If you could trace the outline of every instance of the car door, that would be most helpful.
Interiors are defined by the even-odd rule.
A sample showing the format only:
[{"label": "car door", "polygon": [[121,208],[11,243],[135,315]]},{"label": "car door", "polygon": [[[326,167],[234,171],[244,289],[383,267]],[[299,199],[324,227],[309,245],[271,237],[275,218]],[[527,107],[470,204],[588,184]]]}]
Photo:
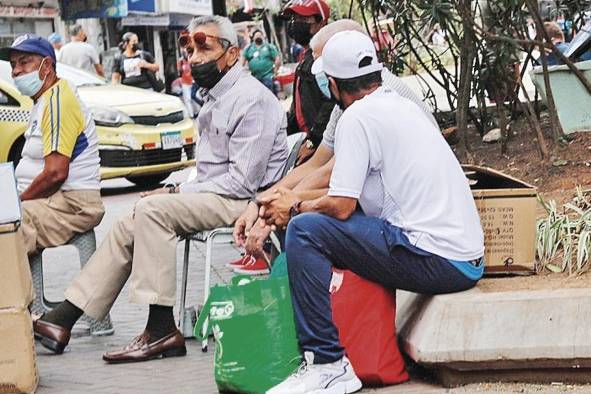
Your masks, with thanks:
[{"label": "car door", "polygon": [[27,127],[31,106],[29,100],[18,93],[15,89],[8,86],[6,82],[0,80],[0,162],[13,161],[16,165],[20,159],[22,148],[24,144],[24,139],[23,135]]}]

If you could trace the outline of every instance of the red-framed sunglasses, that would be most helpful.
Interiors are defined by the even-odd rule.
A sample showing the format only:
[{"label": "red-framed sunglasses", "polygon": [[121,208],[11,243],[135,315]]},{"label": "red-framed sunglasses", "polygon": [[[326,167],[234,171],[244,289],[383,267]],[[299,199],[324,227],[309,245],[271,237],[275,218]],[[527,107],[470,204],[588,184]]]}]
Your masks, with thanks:
[{"label": "red-framed sunglasses", "polygon": [[218,40],[222,46],[226,49],[231,45],[230,41],[224,38],[206,34],[202,32],[196,32],[192,35],[186,34],[181,35],[178,40],[178,43],[181,48],[186,49],[189,53],[193,52],[194,48],[192,48],[192,40],[197,47],[203,47],[208,37]]}]

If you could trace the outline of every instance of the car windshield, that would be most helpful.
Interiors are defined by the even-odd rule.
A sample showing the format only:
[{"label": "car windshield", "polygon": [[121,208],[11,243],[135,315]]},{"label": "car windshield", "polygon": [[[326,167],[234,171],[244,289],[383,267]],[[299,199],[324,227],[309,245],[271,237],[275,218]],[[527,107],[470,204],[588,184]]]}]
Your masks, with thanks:
[{"label": "car windshield", "polygon": [[[106,81],[94,74],[88,72],[62,63],[57,63],[57,73],[59,78],[65,79],[73,83],[76,87],[87,86],[94,86],[106,84]],[[14,81],[12,80],[10,63],[6,61],[0,61],[0,78],[13,84],[14,86]]]}]

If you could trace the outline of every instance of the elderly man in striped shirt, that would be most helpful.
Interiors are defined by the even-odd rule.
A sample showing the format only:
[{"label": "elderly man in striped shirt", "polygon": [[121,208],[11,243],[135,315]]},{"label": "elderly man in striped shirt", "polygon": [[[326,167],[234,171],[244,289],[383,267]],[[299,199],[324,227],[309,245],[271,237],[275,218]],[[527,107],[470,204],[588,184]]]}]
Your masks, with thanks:
[{"label": "elderly man in striped shirt", "polygon": [[117,222],[81,273],[66,291],[66,300],[34,323],[35,335],[42,338],[42,344],[57,353],[61,353],[69,341],[71,328],[83,312],[100,320],[106,315],[126,282],[130,280],[129,294],[132,302],[150,305],[146,330],[122,350],[106,353],[102,358],[109,363],[136,362],[162,357],[184,356],[186,352],[184,338],[176,327],[172,309],[175,303],[177,235],[231,225],[245,208],[249,200],[257,191],[278,181],[282,173],[288,154],[285,113],[274,95],[242,68],[239,62],[239,50],[233,25],[227,18],[216,16],[195,18],[189,26],[190,36],[182,44],[189,53],[193,77],[198,85],[204,88],[205,103],[200,112],[198,119],[200,138],[197,149],[197,177],[194,181],[145,193],[137,203],[133,213]]},{"label": "elderly man in striped shirt", "polygon": [[[336,126],[343,112],[339,107],[335,106],[331,114],[329,122],[323,134],[323,138],[321,143],[310,160],[293,170],[279,182],[257,196],[259,200],[266,201],[277,191],[282,192],[275,195],[273,201],[267,210],[267,215],[280,215],[288,219],[292,202],[298,197],[289,191],[305,194],[309,190],[327,189],[334,164],[334,146]],[[262,252],[262,246],[271,231],[271,227],[266,225],[264,220],[258,218],[259,206],[251,201],[236,223],[234,229],[234,239],[240,245],[245,246],[247,255],[259,256]],[[326,25],[313,37],[310,43],[315,58],[319,58],[327,41],[336,34],[343,31],[358,31],[366,34],[365,30],[358,22],[348,19],[342,19]],[[382,72],[383,85],[391,89],[401,96],[408,99],[418,105],[427,115],[430,121],[437,127],[437,123],[428,105],[420,98],[400,79],[384,68]],[[244,263],[251,260],[243,259]],[[284,197],[277,198],[280,194]]]}]

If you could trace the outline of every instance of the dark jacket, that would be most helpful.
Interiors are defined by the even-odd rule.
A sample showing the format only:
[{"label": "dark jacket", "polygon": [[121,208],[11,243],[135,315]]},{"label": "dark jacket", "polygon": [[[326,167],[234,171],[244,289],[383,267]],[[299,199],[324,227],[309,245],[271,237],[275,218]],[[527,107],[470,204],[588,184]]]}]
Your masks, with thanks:
[{"label": "dark jacket", "polygon": [[295,108],[296,98],[296,89],[300,80],[299,89],[300,99],[303,117],[306,125],[309,130],[308,137],[316,147],[320,144],[325,129],[328,122],[335,103],[325,98],[317,85],[315,78],[311,71],[312,65],[314,61],[311,49],[308,49],[301,63],[296,68],[294,84],[293,86],[294,96],[290,110],[288,114],[288,119],[287,134],[294,134],[301,131],[297,121]]}]

